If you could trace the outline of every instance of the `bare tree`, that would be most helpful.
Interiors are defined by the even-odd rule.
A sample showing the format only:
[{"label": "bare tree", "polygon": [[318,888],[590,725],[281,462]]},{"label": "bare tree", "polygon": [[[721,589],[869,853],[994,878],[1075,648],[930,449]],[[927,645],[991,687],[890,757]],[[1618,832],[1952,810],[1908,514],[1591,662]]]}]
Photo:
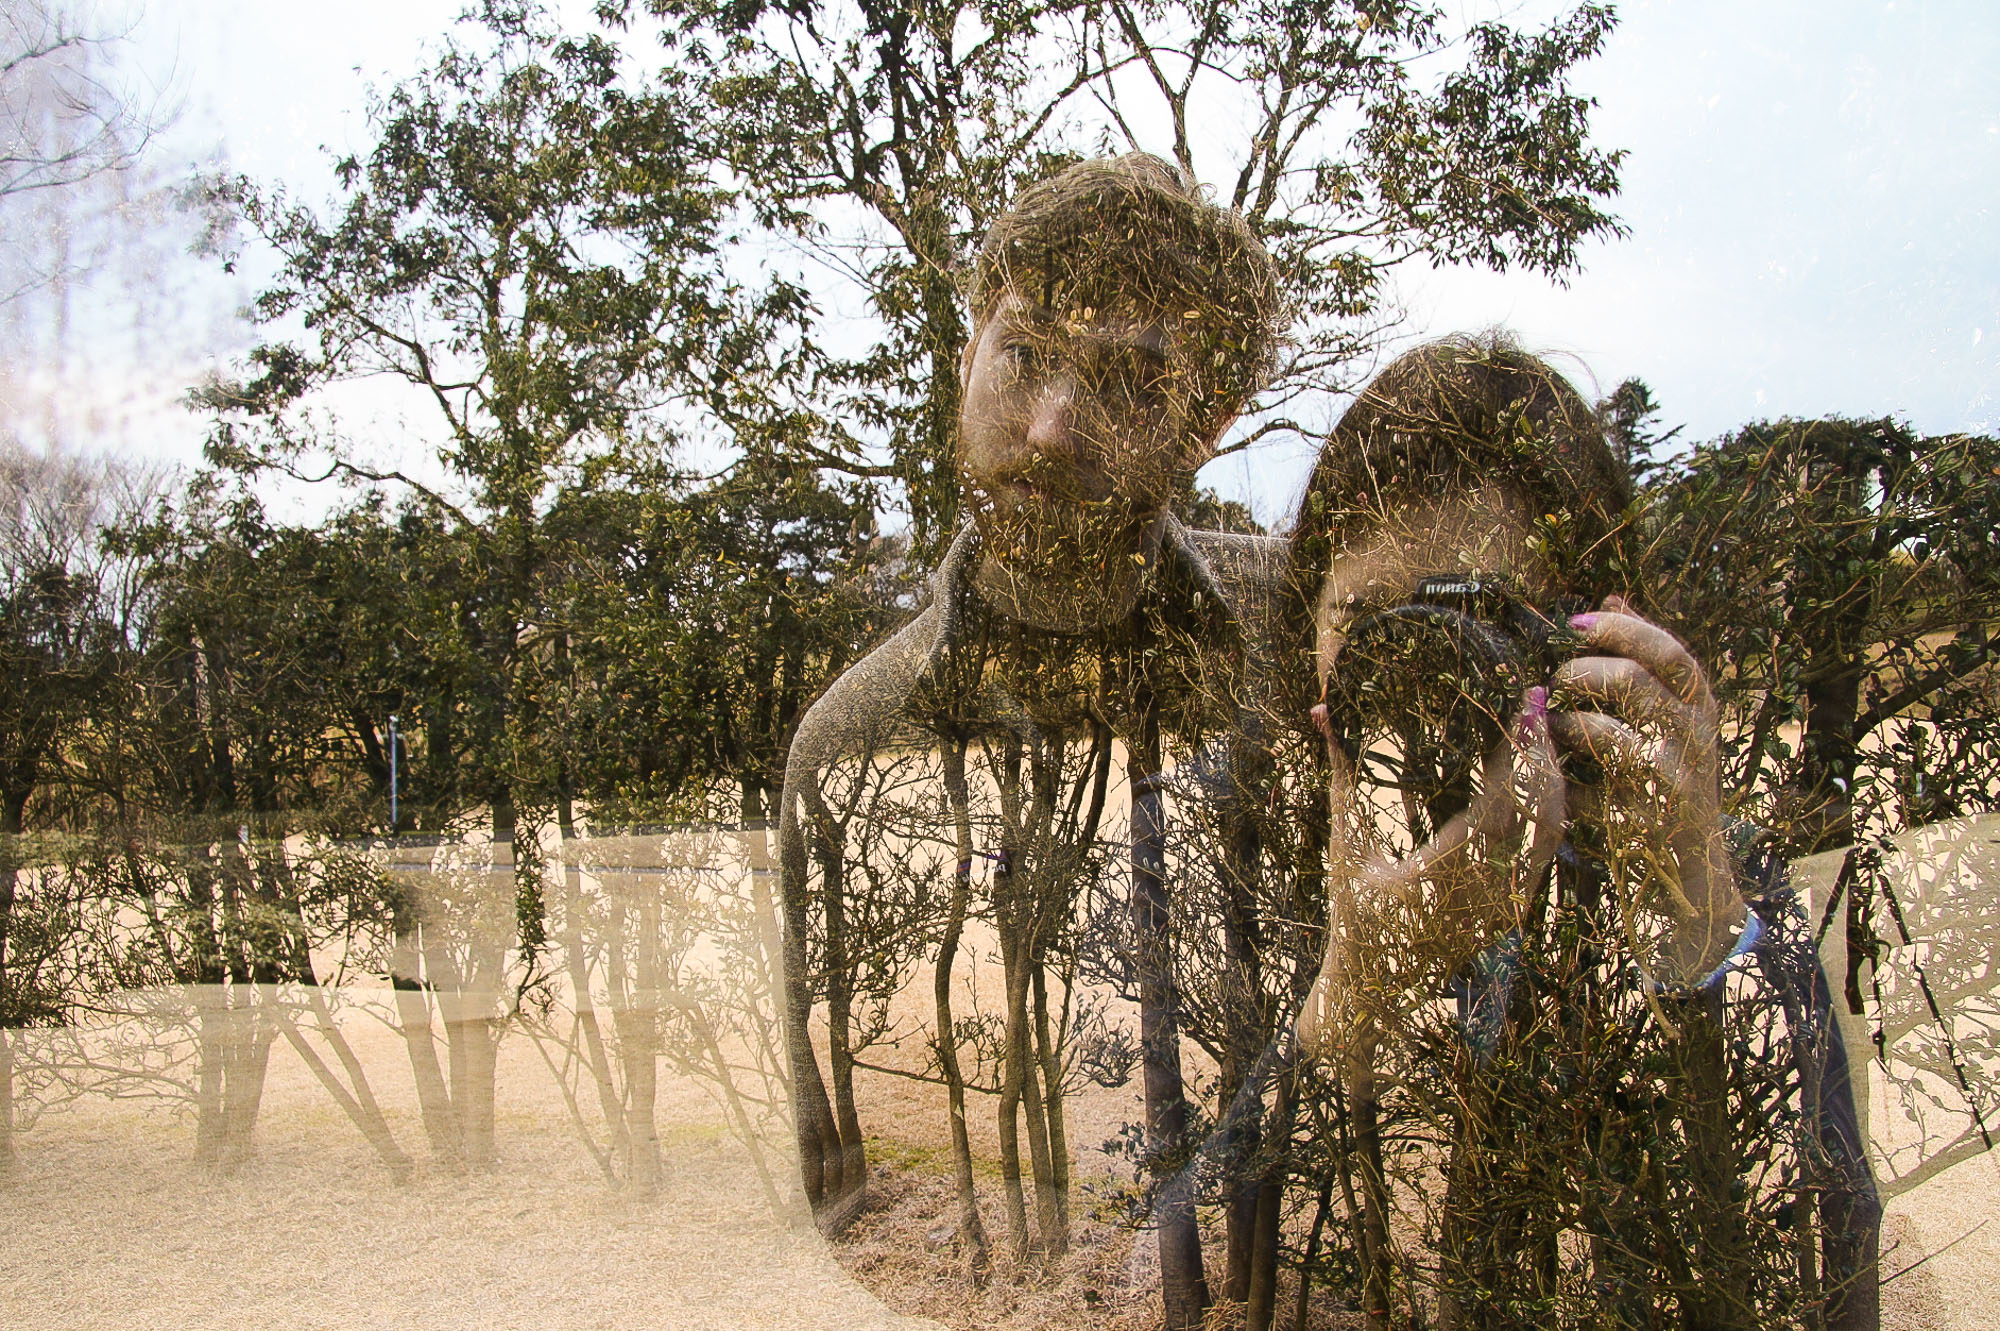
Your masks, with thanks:
[{"label": "bare tree", "polygon": [[0,224],[0,306],[10,305],[43,288],[64,284],[104,256],[87,234],[94,219],[117,220],[113,214],[143,186],[134,175],[143,155],[165,121],[158,98],[139,91],[118,73],[113,57],[130,30],[97,25],[71,7],[49,0],[10,0],[0,11]]},{"label": "bare tree", "polygon": [[174,404],[193,375],[192,360],[218,343],[242,302],[232,285],[189,256],[227,229],[164,167],[156,143],[172,118],[164,93],[138,68],[130,21],[89,0],[9,0],[0,7],[0,399],[0,432],[42,446],[97,444]]},{"label": "bare tree", "polygon": [[95,30],[63,7],[34,0],[13,0],[0,14],[0,112],[7,117],[7,139],[0,146],[0,196],[64,187],[132,165],[157,129],[153,107],[141,105],[114,82],[106,67],[105,48],[128,35],[126,31]]}]

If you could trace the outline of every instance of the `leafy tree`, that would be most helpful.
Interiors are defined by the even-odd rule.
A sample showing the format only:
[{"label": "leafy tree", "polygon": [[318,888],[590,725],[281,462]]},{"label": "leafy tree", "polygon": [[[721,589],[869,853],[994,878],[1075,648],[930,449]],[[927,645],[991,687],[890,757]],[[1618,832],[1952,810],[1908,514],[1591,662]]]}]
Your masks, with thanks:
[{"label": "leafy tree", "polygon": [[1597,404],[1597,410],[1615,453],[1631,473],[1635,482],[1644,484],[1668,464],[1660,455],[1682,432],[1682,427],[1660,428],[1661,407],[1643,379],[1633,377],[1622,381],[1610,395]]},{"label": "leafy tree", "polygon": [[[675,78],[713,104],[722,118],[718,149],[771,226],[801,237],[830,271],[853,282],[883,326],[874,348],[856,357],[817,347],[839,427],[799,442],[812,459],[900,484],[918,552],[932,557],[955,525],[959,359],[969,335],[961,288],[969,248],[1019,186],[1082,152],[1118,146],[1156,151],[1221,188],[1279,254],[1297,317],[1296,339],[1266,407],[1308,402],[1304,390],[1344,385],[1351,365],[1383,332],[1386,272],[1413,258],[1563,272],[1584,240],[1616,229],[1599,204],[1615,190],[1618,155],[1587,143],[1589,103],[1568,90],[1569,71],[1597,50],[1613,21],[1608,7],[1587,3],[1540,33],[1489,22],[1454,31],[1443,6],[1409,0],[1302,8],[1265,5],[1030,2],[999,5],[647,3],[663,21]],[[1246,128],[1209,154],[1189,129],[1212,106],[1228,106]],[[889,460],[875,461],[863,441],[886,434]],[[600,9],[621,22],[641,6],[621,0]],[[1233,446],[1293,422],[1271,418]]]},{"label": "leafy tree", "polygon": [[[321,453],[327,475],[405,484],[423,496],[483,579],[466,625],[501,694],[497,762],[482,797],[494,805],[496,831],[509,830],[520,756],[532,731],[533,698],[513,690],[523,640],[539,620],[535,579],[552,557],[544,517],[556,485],[587,470],[594,475],[661,442],[648,413],[679,389],[726,395],[720,367],[755,353],[750,326],[738,324],[713,258],[727,198],[704,179],[676,102],[623,87],[615,48],[601,39],[554,36],[531,10],[494,3],[482,13],[496,49],[483,53],[452,43],[432,70],[393,91],[371,110],[379,140],[368,156],[340,163],[346,203],[331,221],[239,180],[226,185],[283,266],[256,309],[266,324],[297,314],[313,340],[268,342],[251,353],[252,379],[210,395],[220,414],[211,450],[221,461],[302,474]],[[435,408],[445,485],[425,485],[399,465],[367,459],[315,432],[307,406],[328,385],[378,374],[408,382]]]},{"label": "leafy tree", "polygon": [[753,448],[721,477],[692,488],[658,486],[567,491],[549,518],[579,556],[548,592],[561,630],[545,660],[556,667],[547,696],[564,699],[560,820],[565,838],[575,835],[570,797],[587,800],[596,829],[694,811],[704,818],[725,798],[733,806],[751,876],[749,912],[766,992],[778,990],[780,949],[767,828],[782,781],[785,748],[799,715],[893,612],[894,575],[883,567],[882,554],[896,545],[873,535],[872,505],[865,488],[828,482],[814,467]]},{"label": "leafy tree", "polygon": [[[1212,177],[1279,257],[1296,331],[1258,425],[1229,447],[1279,429],[1307,429],[1315,391],[1344,385],[1358,356],[1374,346],[1388,317],[1385,273],[1412,259],[1564,271],[1583,240],[1615,229],[1601,205],[1615,188],[1618,156],[1588,144],[1588,103],[1568,91],[1569,72],[1597,49],[1612,22],[1608,9],[1587,4],[1540,33],[1483,23],[1454,33],[1440,5],[1402,3],[1300,8],[1195,4],[846,5],[668,4],[644,6],[660,19],[681,85],[700,88],[721,113],[723,158],[772,227],[796,235],[866,298],[883,331],[871,354],[843,357],[824,344],[811,347],[833,415],[857,428],[797,439],[800,457],[899,485],[919,559],[933,560],[956,525],[960,370],[970,331],[963,290],[970,248],[1020,185],[1083,151],[1142,147],[1171,158],[1193,177]],[[799,1121],[827,1124],[820,1159],[802,1139],[808,1195],[858,1199],[860,1142],[837,1074],[831,1100],[802,1084]],[[1141,1003],[1163,1077],[1148,1076],[1148,1121],[1176,1140],[1189,1118],[1167,991],[1156,984]],[[1207,1301],[1191,1207],[1183,1207],[1161,1244],[1169,1322],[1193,1325]],[[1190,126],[1224,104],[1247,129],[1207,155]],[[1135,878],[1134,908],[1163,929],[1171,913],[1167,883]],[[788,920],[788,946],[802,965],[804,917]],[[869,941],[841,938],[827,917],[827,956]],[[886,462],[866,445],[886,435]],[[830,983],[829,1012],[846,997]],[[639,6],[605,5],[619,19]]]},{"label": "leafy tree", "polygon": [[121,516],[118,510],[135,501],[131,479],[110,467],[57,456],[42,456],[9,444],[0,446],[0,646],[5,668],[0,674],[0,725],[6,733],[0,760],[0,826],[8,836],[21,833],[29,801],[64,763],[63,744],[86,717],[113,672],[122,641],[118,597],[123,569],[103,556],[98,544],[105,525]]},{"label": "leafy tree", "polygon": [[1668,573],[1661,596],[1702,657],[1714,663],[1731,721],[1725,728],[1725,792],[1745,814],[1779,831],[1796,855],[1851,845],[1871,820],[1877,832],[1994,808],[1993,772],[2000,727],[1993,695],[1993,659],[2000,646],[1999,441],[1977,436],[1920,437],[1894,421],[1826,420],[1756,423],[1692,454],[1660,487],[1651,554]]},{"label": "leafy tree", "polygon": [[127,655],[129,622],[138,596],[133,562],[107,554],[100,543],[105,530],[144,506],[152,479],[103,463],[31,452],[0,441],[0,1116],[0,1160],[12,1155],[12,1028],[60,1018],[68,996],[57,972],[45,969],[62,946],[61,928],[36,926],[34,917],[45,902],[21,900],[21,845],[32,803],[38,800],[51,812],[64,806],[77,777],[75,749],[103,716]]},{"label": "leafy tree", "polygon": [[[432,67],[372,105],[375,147],[339,164],[344,196],[328,219],[240,179],[218,186],[279,259],[278,276],[254,307],[266,326],[296,317],[306,337],[266,342],[251,352],[248,382],[213,389],[212,458],[236,467],[404,486],[421,499],[436,530],[426,548],[445,555],[424,577],[449,595],[451,630],[437,640],[458,655],[437,681],[456,691],[448,708],[432,697],[427,736],[446,739],[459,797],[489,811],[495,849],[517,869],[515,916],[529,980],[545,937],[538,823],[556,802],[543,668],[554,627],[544,593],[569,556],[548,517],[558,491],[647,463],[667,441],[657,413],[671,403],[726,419],[757,398],[752,381],[770,371],[768,327],[796,302],[782,285],[755,300],[727,282],[718,256],[731,197],[709,180],[707,154],[689,131],[700,120],[676,94],[629,87],[612,42],[554,33],[535,6],[494,1],[479,9],[480,43],[451,41]],[[404,382],[433,412],[441,481],[347,444],[312,410],[328,387],[375,376]],[[454,1067],[468,1066],[465,1153],[474,1164],[490,1158],[490,1071],[504,1011],[497,1006],[452,1024]],[[486,930],[467,926],[477,990],[499,991]],[[427,980],[456,988],[452,960]]]},{"label": "leafy tree", "polygon": [[630,699],[652,689],[645,725],[611,711],[602,718],[610,731],[639,735],[644,753],[607,752],[591,786],[597,802],[616,798],[620,785],[652,773],[677,795],[717,781],[729,785],[747,822],[764,820],[782,779],[785,744],[800,712],[844,666],[856,648],[880,633],[885,609],[870,583],[884,542],[874,531],[871,498],[866,489],[829,483],[816,469],[760,448],[743,457],[723,477],[676,495],[641,498],[633,523],[602,522],[609,495],[576,494],[565,499],[574,509],[559,516],[616,536],[622,577],[599,585],[624,599],[620,606],[596,605],[590,634],[575,650],[584,677],[610,682]]},{"label": "leafy tree", "polygon": [[351,757],[335,739],[338,714],[329,707],[342,626],[319,579],[319,536],[311,529],[273,527],[255,497],[218,498],[198,482],[185,509],[135,534],[133,544],[148,560],[153,599],[141,647],[146,657],[135,708],[148,721],[144,730],[130,732],[140,766],[107,795],[166,815],[276,818],[338,803],[354,772]]},{"label": "leafy tree", "polygon": [[310,532],[310,565],[299,572],[323,604],[324,626],[314,643],[334,764],[345,770],[340,802],[326,815],[349,836],[382,823],[390,805],[391,717],[399,719],[396,821],[386,827],[392,836],[411,830],[438,831],[472,802],[460,792],[484,787],[479,777],[462,771],[463,733],[478,731],[482,696],[478,656],[471,650],[467,631],[478,573],[467,566],[467,547],[430,503],[411,497],[393,511],[382,493],[374,492],[330,515]]},{"label": "leafy tree", "polygon": [[[321,991],[312,950],[337,937],[348,960],[366,957],[388,914],[380,881],[330,836],[367,804],[359,749],[344,732],[342,650],[347,606],[319,530],[271,525],[256,499],[199,477],[181,503],[114,532],[114,547],[146,568],[147,596],[104,709],[75,745],[94,796],[82,839],[103,844],[61,871],[97,884],[96,899],[142,925],[94,930],[92,964],[122,987],[157,989],[153,1018],[173,1016],[163,996],[178,993],[195,1052],[196,1157],[204,1164],[227,1169],[247,1157],[271,1048],[280,1035],[293,1044],[393,1170],[408,1168]],[[296,1017],[306,1011],[341,1067],[338,1074],[310,1047]]]},{"label": "leafy tree", "polygon": [[[1735,811],[1772,830],[1788,855],[1844,851],[1817,924],[1822,932],[1844,915],[1845,974],[1832,977],[1850,1048],[1864,1034],[1864,982],[1873,989],[1876,1051],[1886,1065],[1935,1065],[1977,1114],[1992,1092],[1976,1053],[1990,1044],[1978,1011],[1987,1005],[1966,933],[1943,930],[1925,941],[1927,961],[1901,976],[1887,949],[1912,942],[1908,925],[1924,902],[1920,874],[1898,883],[1882,870],[1892,834],[1940,819],[1990,811],[1999,799],[2000,711],[1993,661],[2000,639],[2000,551],[1993,532],[2000,495],[2000,441],[1967,435],[1924,438],[1893,420],[1826,419],[1754,423],[1665,466],[1655,479],[1644,567],[1664,614],[1714,668],[1723,715],[1723,795]],[[1831,1316],[1845,1326],[1875,1306],[1873,1260],[1842,1225],[1848,1202],[1830,1194],[1825,1241],[1830,1268],[1862,1272]],[[1928,1023],[1883,1004],[1885,987],[1908,1009],[1915,991],[1926,999]],[[1650,399],[1628,394],[1627,421],[1643,422]]]}]

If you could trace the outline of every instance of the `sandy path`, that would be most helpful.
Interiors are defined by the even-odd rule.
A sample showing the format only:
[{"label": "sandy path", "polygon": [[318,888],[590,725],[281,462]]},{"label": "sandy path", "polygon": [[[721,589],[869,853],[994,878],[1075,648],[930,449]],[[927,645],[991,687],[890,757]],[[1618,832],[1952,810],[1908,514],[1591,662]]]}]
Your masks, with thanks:
[{"label": "sandy path", "polygon": [[[1884,1331],[2000,1331],[2000,1154],[1987,1153],[1965,1161],[1890,1200],[1886,1206],[1882,1239]],[[1879,1146],[1908,1146],[1904,1120],[1879,1065],[1871,1065],[1871,1131]]]},{"label": "sandy path", "polygon": [[[545,1071],[524,1040],[510,1038],[502,1060],[501,1169],[488,1177],[456,1178],[420,1168],[411,1184],[397,1186],[286,1049],[275,1051],[256,1160],[233,1178],[213,1179],[190,1166],[191,1127],[140,1103],[91,1101],[45,1119],[22,1139],[21,1163],[0,1188],[9,1223],[0,1252],[0,1326],[165,1330],[282,1324],[297,1331],[401,1331],[406,1328],[785,1328],[920,1331],[937,1323],[893,1314],[840,1270],[815,1234],[793,1230],[770,1215],[745,1152],[721,1131],[721,1117],[693,1086],[663,1088],[668,1183],[658,1202],[637,1205],[612,1194],[576,1140]],[[1884,1231],[1884,1327],[1900,1331],[1991,1331],[2000,1325],[2000,1157],[1973,1158],[1892,1202]],[[394,1122],[405,1145],[420,1151],[414,1116],[403,1111]],[[1874,1124],[1893,1121],[1878,1078]],[[368,1063],[391,1070],[378,1046]]]},{"label": "sandy path", "polygon": [[[1913,1046],[1898,1042],[1886,1067],[1871,1055],[1871,1022],[1849,1017],[1843,1024],[1849,1048],[1870,1076],[1865,1122],[1887,1193],[1882,1241],[1883,1327],[1964,1331],[2000,1331],[2000,1154],[1977,1155],[1899,1194],[1891,1175],[1914,1170],[1939,1145],[1976,1126],[1959,1091],[1940,1077],[1916,1077],[1909,1063]],[[2000,913],[2000,815],[1943,822],[1897,836],[1882,870],[1897,894],[1911,943],[1890,936],[1882,976],[1864,968],[1862,978],[1904,1018],[1917,1017],[1905,1040],[1934,1034],[1937,1025],[1916,1009],[1922,999],[1915,985],[1918,965],[1948,994],[1957,988],[1955,1032],[1975,1085],[1990,1098],[1996,1069],[1990,1030],[1997,999],[1993,922]],[[1819,920],[1845,854],[1837,851],[1793,863],[1792,880],[1808,901],[1809,918]],[[1824,937],[1820,954],[1837,991],[1848,970],[1844,930],[1833,927]],[[1921,1120],[1908,1111],[1912,1102],[1922,1108]],[[1988,1128],[2000,1132],[1988,1108]]]},{"label": "sandy path", "polygon": [[[892,1314],[839,1270],[815,1234],[793,1230],[772,1217],[744,1152],[721,1132],[721,1118],[692,1087],[667,1087],[662,1099],[669,1179],[657,1203],[624,1202],[608,1189],[564,1118],[550,1079],[525,1039],[503,1045],[498,1172],[468,1180],[420,1170],[409,1185],[396,1185],[287,1049],[275,1050],[255,1161],[230,1179],[213,1179],[190,1167],[191,1127],[133,1103],[91,1102],[46,1118],[21,1141],[21,1161],[0,1192],[9,1220],[0,1255],[0,1327],[146,1329],[281,1325],[299,1331],[396,1331],[423,1326],[488,1331],[510,1328],[851,1328],[855,1331],[921,1331],[936,1324]],[[418,1127],[407,1113],[393,1121],[406,1147],[421,1153]],[[367,1051],[370,1068],[390,1069],[393,1050],[378,1042]]]},{"label": "sandy path", "polygon": [[[233,1324],[333,1331],[401,1328],[935,1328],[937,1323],[894,1314],[842,1272],[817,1237],[771,1214],[746,1151],[725,1132],[722,1114],[696,1084],[663,1081],[659,1106],[669,1180],[659,1201],[638,1205],[612,1192],[578,1141],[549,1072],[525,1036],[512,1034],[501,1048],[499,1170],[462,1179],[420,1167],[413,1182],[397,1186],[290,1048],[274,1049],[255,1160],[232,1178],[215,1179],[191,1167],[192,1125],[142,1101],[85,1100],[22,1133],[19,1165],[0,1181],[8,1228],[0,1250],[0,1327],[142,1328],[157,1331]],[[2000,1331],[2000,1154],[1978,1155],[1894,1198],[1884,1224],[1884,1327],[1897,1331]],[[404,1149],[424,1155],[409,1073],[396,1036],[382,1023],[357,1016],[345,1024]],[[1986,860],[2000,852],[2000,819],[1970,823],[1959,890],[1975,923],[1990,918],[1996,876]],[[1135,1113],[1130,1090],[1079,1100],[1072,1137],[1086,1175],[1104,1164],[1090,1149]],[[1877,1064],[1868,1121],[1886,1161],[1918,1139]],[[938,1146],[936,1117],[917,1114],[918,1093],[899,1080],[872,1087],[916,1146]],[[1894,867],[1914,900],[1947,885]],[[990,1154],[990,1112],[975,1115],[976,1150]],[[783,1141],[770,1143],[780,1180],[790,1180]],[[1938,944],[1924,954],[1935,973],[1948,959]]]}]

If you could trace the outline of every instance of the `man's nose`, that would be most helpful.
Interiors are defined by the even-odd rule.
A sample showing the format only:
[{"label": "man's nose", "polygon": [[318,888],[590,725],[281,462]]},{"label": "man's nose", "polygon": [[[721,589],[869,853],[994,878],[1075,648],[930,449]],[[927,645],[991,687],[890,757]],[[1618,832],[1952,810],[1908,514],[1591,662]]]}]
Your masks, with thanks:
[{"label": "man's nose", "polygon": [[1025,440],[1033,454],[1077,461],[1084,459],[1089,449],[1089,402],[1074,372],[1063,372],[1049,378],[1035,395]]}]

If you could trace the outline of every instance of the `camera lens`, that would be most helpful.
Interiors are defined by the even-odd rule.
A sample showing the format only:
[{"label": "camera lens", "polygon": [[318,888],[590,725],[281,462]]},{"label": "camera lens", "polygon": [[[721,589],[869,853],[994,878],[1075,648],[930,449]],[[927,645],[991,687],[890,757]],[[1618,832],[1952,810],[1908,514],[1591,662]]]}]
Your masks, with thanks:
[{"label": "camera lens", "polygon": [[1424,810],[1432,829],[1467,805],[1485,755],[1500,741],[1529,681],[1524,648],[1492,625],[1444,605],[1410,604],[1367,615],[1350,626],[1329,681],[1329,717],[1364,782],[1403,791],[1405,805]]}]

